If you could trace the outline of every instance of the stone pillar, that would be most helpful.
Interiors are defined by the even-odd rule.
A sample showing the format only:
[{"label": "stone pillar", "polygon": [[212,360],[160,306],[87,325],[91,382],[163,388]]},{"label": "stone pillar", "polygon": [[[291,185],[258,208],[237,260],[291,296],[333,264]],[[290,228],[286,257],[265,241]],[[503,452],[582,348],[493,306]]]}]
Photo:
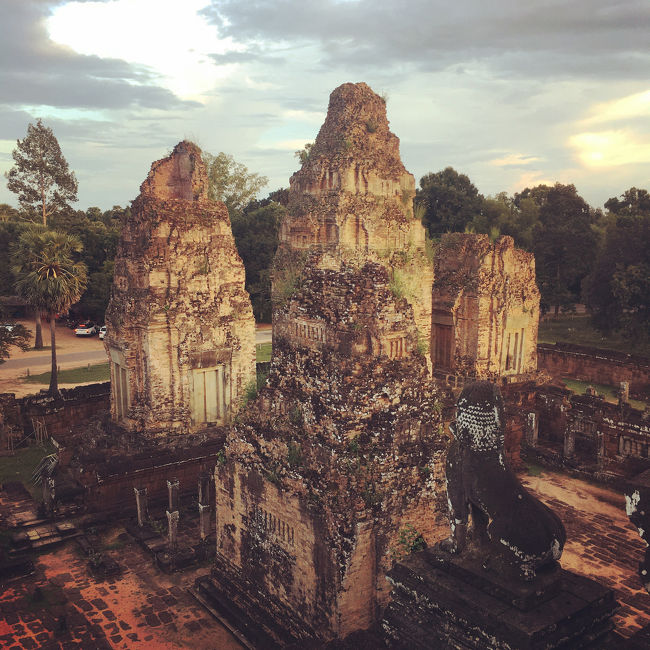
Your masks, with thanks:
[{"label": "stone pillar", "polygon": [[605,453],[604,434],[601,429],[596,429],[595,433],[597,452],[597,464],[599,469],[602,470],[605,464]]},{"label": "stone pillar", "polygon": [[563,454],[565,458],[573,458],[575,451],[575,433],[570,425],[565,429],[564,438],[564,447]]},{"label": "stone pillar", "polygon": [[526,420],[526,441],[529,446],[533,447],[537,447],[538,437],[538,420],[536,412],[528,412]]},{"label": "stone pillar", "polygon": [[179,481],[177,478],[173,478],[167,481],[168,490],[169,504],[168,511],[173,512],[178,510],[179,490]]},{"label": "stone pillar", "polygon": [[203,504],[199,503],[198,508],[199,508],[200,526],[200,536],[202,541],[208,537],[210,533],[210,508],[209,504]]},{"label": "stone pillar", "polygon": [[143,527],[148,518],[147,507],[147,487],[140,488],[134,487],[134,491],[136,499],[137,517],[139,527]]},{"label": "stone pillar", "polygon": [[619,405],[627,404],[629,401],[629,381],[622,381],[619,385],[618,397],[619,399]]},{"label": "stone pillar", "polygon": [[209,505],[210,501],[210,479],[209,474],[203,473],[199,476],[198,483],[198,500],[199,504],[205,505]]},{"label": "stone pillar", "polygon": [[168,536],[169,554],[172,555],[176,552],[178,543],[177,536],[178,530],[179,512],[176,510],[171,512],[169,511],[166,512],[168,521]]},{"label": "stone pillar", "polygon": [[52,514],[54,510],[55,494],[55,483],[53,479],[44,474],[42,476],[42,486],[43,500],[46,510],[48,514]]}]

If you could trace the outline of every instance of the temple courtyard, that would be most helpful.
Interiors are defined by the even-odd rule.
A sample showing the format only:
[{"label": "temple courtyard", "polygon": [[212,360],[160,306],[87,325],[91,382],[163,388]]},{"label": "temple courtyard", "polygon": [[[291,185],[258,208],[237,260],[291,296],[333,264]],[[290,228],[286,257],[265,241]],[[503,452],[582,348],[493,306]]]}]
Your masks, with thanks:
[{"label": "temple courtyard", "polygon": [[[43,648],[160,648],[228,649],[241,647],[237,640],[196,602],[188,591],[198,576],[209,572],[209,562],[186,571],[166,574],[155,568],[151,557],[125,531],[121,521],[91,532],[100,537],[105,554],[116,560],[122,569],[120,576],[99,582],[89,574],[87,559],[74,539],[34,559],[34,575],[7,583],[0,598],[0,645],[11,650]],[[597,580],[613,589],[620,606],[615,622],[616,630],[626,638],[650,621],[650,600],[639,584],[637,566],[643,555],[644,543],[626,517],[623,495],[606,487],[534,467],[532,472],[521,476],[523,483],[560,516],[567,530],[568,538],[562,559],[563,567]],[[0,520],[10,523],[22,507],[6,491],[0,494]],[[197,522],[191,518],[181,525],[180,534],[190,539],[197,535]]]}]

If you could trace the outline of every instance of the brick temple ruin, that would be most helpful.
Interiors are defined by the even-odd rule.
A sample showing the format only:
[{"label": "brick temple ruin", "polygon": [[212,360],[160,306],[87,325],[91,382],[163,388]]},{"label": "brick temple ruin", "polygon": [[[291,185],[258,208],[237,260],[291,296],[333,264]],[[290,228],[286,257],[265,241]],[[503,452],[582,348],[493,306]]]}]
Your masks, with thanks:
[{"label": "brick temple ruin", "polygon": [[[446,522],[440,470],[446,439],[441,426],[441,402],[427,370],[430,309],[423,298],[431,291],[432,264],[425,255],[423,226],[412,218],[413,178],[400,163],[397,139],[388,129],[384,102],[364,84],[346,84],[332,93],[328,116],[302,169],[292,177],[288,212],[274,271],[273,355],[267,386],[229,431],[225,449],[227,461],[216,469],[217,566],[212,581],[235,596],[253,582],[260,608],[273,604],[277,620],[292,621],[294,634],[337,638],[375,623],[390,594],[385,575],[399,546],[399,531],[409,523],[429,540],[444,535]],[[423,279],[424,290],[403,295],[394,285],[397,273],[414,286],[416,277]]]},{"label": "brick temple ruin", "polygon": [[208,200],[207,173],[198,148],[190,142],[180,142],[168,157],[154,163],[124,226],[115,262],[115,272],[111,299],[106,313],[107,333],[105,340],[111,371],[111,417],[123,428],[152,437],[195,431],[212,424],[226,424],[231,420],[246,386],[255,379],[254,321],[249,297],[244,288],[245,272],[234,243],[227,208],[221,203]]},{"label": "brick temple ruin", "polygon": [[[387,574],[411,549],[414,541],[432,546],[449,535],[445,464],[456,397],[467,383],[481,378],[500,384],[505,402],[504,452],[517,467],[522,448],[538,448],[545,441],[559,448],[563,460],[596,454],[601,471],[608,457],[648,456],[650,433],[645,415],[570,397],[537,371],[539,300],[533,255],[516,249],[511,238],[456,233],[444,235],[435,252],[412,208],[416,182],[401,162],[398,138],[389,130],[385,102],[364,83],[342,85],[331,94],[327,117],[300,170],[291,177],[288,208],[273,269],[273,350],[269,374],[255,398],[246,403],[245,390],[256,377],[253,314],[225,205],[208,199],[206,170],[197,146],[181,141],[169,156],[153,164],[123,230],[117,256],[105,343],[111,366],[110,417],[89,422],[87,400],[105,408],[109,386],[83,389],[48,406],[43,399],[2,400],[4,414],[17,425],[38,416],[55,430],[59,448],[57,486],[75,484],[78,508],[107,513],[137,512],[136,537],[146,530],[147,503],[166,503],[168,538],[153,555],[175,567],[182,496],[198,497],[202,553],[208,543],[216,554],[212,572],[195,582],[196,598],[260,647],[314,637],[325,641],[378,625],[391,597]],[[211,510],[217,518],[209,534]],[[67,423],[77,413],[76,428]]]},{"label": "brick temple ruin", "polygon": [[535,262],[533,254],[515,248],[512,237],[504,236],[491,243],[487,235],[452,234],[443,235],[435,257],[435,279],[432,296],[432,353],[435,375],[446,381],[451,381],[451,376],[471,377],[496,380],[506,377],[511,381],[536,374],[537,358],[536,352],[540,297],[535,278]]}]

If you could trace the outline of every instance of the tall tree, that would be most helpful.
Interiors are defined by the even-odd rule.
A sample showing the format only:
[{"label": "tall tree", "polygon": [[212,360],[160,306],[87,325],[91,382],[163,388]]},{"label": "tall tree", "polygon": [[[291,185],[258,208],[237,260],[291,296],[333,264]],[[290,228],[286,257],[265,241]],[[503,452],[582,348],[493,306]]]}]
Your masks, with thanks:
[{"label": "tall tree", "polygon": [[610,220],[606,228],[604,245],[598,257],[594,268],[584,281],[584,293],[595,327],[606,333],[620,329],[624,331],[628,336],[647,340],[650,335],[650,265],[648,254],[650,247],[650,215],[633,215],[623,214]]},{"label": "tall tree", "polygon": [[556,315],[560,308],[570,308],[580,299],[581,283],[584,277],[591,271],[597,250],[598,238],[594,229],[594,215],[589,206],[577,192],[575,186],[557,183],[553,186],[542,185],[531,188],[527,188],[513,198],[517,206],[524,206],[528,200],[532,200],[539,210],[538,220],[533,229],[533,250],[536,260],[537,281],[542,295],[542,303],[547,309],[554,305]]},{"label": "tall tree", "polygon": [[70,306],[79,300],[86,286],[87,280],[86,264],[74,260],[74,253],[78,253],[82,247],[81,242],[74,236],[47,230],[41,230],[36,240],[37,244],[28,257],[21,259],[15,259],[16,291],[38,310],[49,314],[51,341],[51,377],[49,389],[50,396],[59,396],[56,350],[56,319],[57,315],[68,310]]},{"label": "tall tree", "polygon": [[[11,268],[12,288],[15,292],[16,274],[16,270],[22,262],[30,259],[34,257],[36,251],[39,251],[43,243],[42,237],[46,229],[42,226],[37,224],[30,224],[19,235],[10,248],[11,254]],[[34,349],[43,349],[42,322],[42,312],[34,305],[29,303],[32,310],[35,322],[35,332]]]},{"label": "tall tree", "polygon": [[650,195],[647,190],[633,187],[624,192],[619,199],[615,197],[608,199],[603,206],[612,213],[618,215],[643,216],[650,216]]},{"label": "tall tree", "polygon": [[234,214],[241,213],[244,209],[257,194],[268,182],[268,178],[255,173],[249,172],[246,166],[235,161],[232,155],[221,152],[215,156],[204,151],[203,158],[208,171],[209,189],[209,197],[213,200],[223,201],[226,205],[232,220]]},{"label": "tall tree", "polygon": [[416,204],[424,205],[424,214],[422,221],[432,238],[446,232],[462,232],[481,212],[483,204],[483,197],[467,176],[459,173],[450,166],[441,171],[424,175],[420,181],[420,187],[416,194]]},{"label": "tall tree", "polygon": [[271,322],[271,287],[270,270],[277,247],[280,222],[286,213],[286,208],[273,200],[252,201],[242,213],[232,218],[232,229],[237,248],[245,267],[246,275],[246,288],[250,295],[255,317],[258,322]]},{"label": "tall tree", "polygon": [[38,119],[35,125],[29,123],[26,137],[22,140],[17,140],[17,146],[13,151],[14,167],[6,174],[9,190],[17,195],[21,207],[32,214],[39,212],[43,225],[47,226],[47,217],[56,212],[69,207],[69,203],[77,200],[78,185],[74,174],[69,168],[54,133]]},{"label": "tall tree", "polygon": [[2,323],[4,319],[4,312],[0,308],[0,364],[4,362],[10,355],[10,347],[14,346],[24,351],[29,348],[29,341],[31,334],[24,326],[17,324],[8,326]]}]

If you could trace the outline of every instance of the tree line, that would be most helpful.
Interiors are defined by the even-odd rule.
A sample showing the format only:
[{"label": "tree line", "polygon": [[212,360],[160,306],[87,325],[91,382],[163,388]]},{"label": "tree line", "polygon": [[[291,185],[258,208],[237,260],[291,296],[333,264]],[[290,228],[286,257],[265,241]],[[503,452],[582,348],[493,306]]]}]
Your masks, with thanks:
[{"label": "tree line", "polygon": [[517,246],[534,253],[543,311],[571,310],[576,302],[585,302],[594,324],[603,334],[622,330],[627,336],[647,340],[650,334],[650,196],[647,190],[633,187],[605,202],[604,209],[594,209],[579,195],[574,185],[556,184],[526,188],[511,196],[504,192],[485,198],[466,175],[448,167],[441,171],[423,176],[416,194],[416,210],[432,239],[436,239],[446,232],[471,232],[488,234],[493,239],[501,235],[511,235]]},{"label": "tree line", "polygon": [[[604,210],[591,208],[571,184],[537,185],[510,196],[504,192],[485,198],[466,175],[449,168],[422,176],[415,200],[415,213],[435,241],[445,232],[469,232],[512,236],[517,246],[535,253],[537,277],[544,310],[567,310],[580,301],[587,303],[595,325],[603,332],[622,330],[630,336],[647,338],[650,333],[650,196],[646,190],[632,188],[604,203]],[[117,206],[105,211],[93,206],[84,211],[71,208],[77,197],[77,182],[52,131],[38,119],[13,151],[14,167],[6,174],[9,189],[18,195],[19,209],[0,203],[0,296],[21,295],[34,310],[37,323],[35,347],[42,347],[39,316],[65,313],[71,306],[77,316],[102,322],[109,298],[117,246],[123,222],[129,217],[130,208]],[[271,265],[278,243],[279,226],[286,211],[288,191],[280,188],[261,200],[256,199],[269,180],[249,170],[227,153],[203,153],[208,172],[210,198],[227,204],[236,245],[246,268],[246,285],[257,321],[271,321]],[[27,347],[27,331],[0,329],[0,361],[8,356],[8,345]],[[53,376],[57,371],[53,348]],[[52,392],[57,390],[55,377]]]}]

